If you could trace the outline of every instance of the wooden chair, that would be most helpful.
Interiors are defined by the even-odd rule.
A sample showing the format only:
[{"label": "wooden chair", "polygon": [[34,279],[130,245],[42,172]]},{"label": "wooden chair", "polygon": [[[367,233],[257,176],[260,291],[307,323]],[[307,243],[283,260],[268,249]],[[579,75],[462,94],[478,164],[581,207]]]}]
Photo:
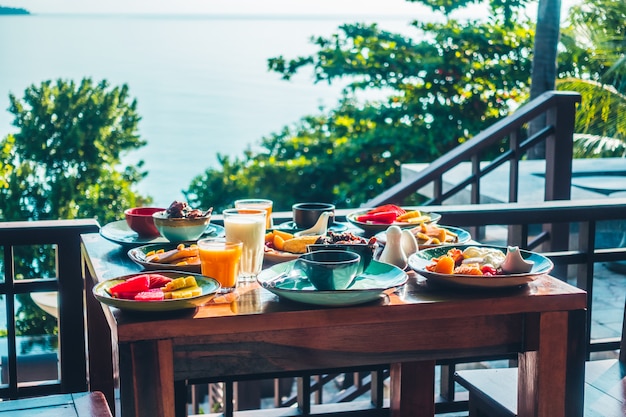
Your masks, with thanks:
[{"label": "wooden chair", "polygon": [[50,395],[42,397],[38,397],[0,402],[0,417],[30,417],[34,416],[61,417],[113,417],[105,397],[101,392],[86,392],[82,393]]},{"label": "wooden chair", "polygon": [[[82,276],[81,234],[98,232],[99,228],[97,221],[90,219],[80,220],[56,220],[44,221],[0,222],[0,260],[4,269],[4,280],[0,286],[0,294],[3,299],[2,306],[7,311],[6,350],[2,351],[0,397],[0,415],[34,415],[96,417],[111,417],[110,406],[101,392],[92,392],[88,374],[88,353],[86,348],[85,303],[85,287]],[[17,297],[44,293],[56,294],[56,307],[53,315],[58,325],[58,348],[52,352],[22,354],[19,341],[24,337],[17,334],[16,325]],[[19,266],[19,250],[23,247],[37,249],[39,253],[51,253],[54,263],[51,267],[41,268],[49,275],[51,271],[53,276],[35,277],[27,276]]]},{"label": "wooden chair", "polygon": [[[620,348],[619,359],[595,360],[586,362],[585,371],[585,417],[622,417],[626,416],[626,322],[626,306],[625,304],[624,318]],[[469,417],[517,417],[517,368],[505,368],[503,369],[481,369],[457,371],[454,379],[469,391]]]}]

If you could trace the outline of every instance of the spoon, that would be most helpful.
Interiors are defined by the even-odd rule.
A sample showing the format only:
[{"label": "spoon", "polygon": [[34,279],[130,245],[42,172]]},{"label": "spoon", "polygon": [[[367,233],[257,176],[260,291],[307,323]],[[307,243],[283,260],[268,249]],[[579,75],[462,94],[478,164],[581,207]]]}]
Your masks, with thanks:
[{"label": "spoon", "polygon": [[317,235],[324,235],[327,233],[329,217],[333,214],[330,212],[322,212],[320,216],[314,226],[308,229],[294,233],[294,237]]}]

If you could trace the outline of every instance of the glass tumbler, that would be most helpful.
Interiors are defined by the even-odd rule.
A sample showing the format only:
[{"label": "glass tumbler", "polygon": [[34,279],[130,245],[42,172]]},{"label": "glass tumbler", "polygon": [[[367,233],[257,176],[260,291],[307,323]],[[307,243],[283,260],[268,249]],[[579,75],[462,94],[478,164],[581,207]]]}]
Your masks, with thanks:
[{"label": "glass tumbler", "polygon": [[255,280],[257,275],[261,272],[262,268],[264,252],[264,244],[266,221],[266,211],[259,209],[235,209],[227,209],[223,211],[223,216],[226,240],[230,242],[242,242],[243,245],[239,271],[239,279],[243,282]]},{"label": "glass tumbler", "polygon": [[240,242],[229,242],[219,239],[212,239],[202,239],[197,241],[202,275],[216,279],[221,285],[220,293],[227,293],[235,290],[238,281],[240,261],[242,253],[243,244]]},{"label": "glass tumbler", "polygon": [[240,209],[258,209],[266,211],[266,229],[272,229],[272,217],[271,217],[273,205],[273,201],[266,199],[251,199],[241,199],[235,201],[235,208]]}]

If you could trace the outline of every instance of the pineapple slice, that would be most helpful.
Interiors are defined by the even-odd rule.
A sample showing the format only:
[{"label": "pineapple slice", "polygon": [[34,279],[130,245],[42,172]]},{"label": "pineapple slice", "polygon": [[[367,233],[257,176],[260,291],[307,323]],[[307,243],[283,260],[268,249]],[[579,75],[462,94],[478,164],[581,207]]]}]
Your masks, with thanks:
[{"label": "pineapple slice", "polygon": [[193,287],[186,287],[181,289],[175,290],[170,293],[172,299],[176,299],[191,298],[191,297],[198,296],[202,294],[202,290],[200,287],[196,286],[191,286]]},{"label": "pineapple slice", "polygon": [[194,276],[183,277],[177,278],[171,281],[163,287],[164,299],[176,299],[189,298],[201,295],[203,290],[197,285],[197,283]]}]

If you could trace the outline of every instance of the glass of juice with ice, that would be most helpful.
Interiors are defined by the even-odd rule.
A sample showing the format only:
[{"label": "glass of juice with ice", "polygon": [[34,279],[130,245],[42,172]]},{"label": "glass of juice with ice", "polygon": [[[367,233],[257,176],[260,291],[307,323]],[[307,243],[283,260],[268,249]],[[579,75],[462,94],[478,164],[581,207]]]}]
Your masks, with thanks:
[{"label": "glass of juice with ice", "polygon": [[227,293],[235,290],[239,274],[239,268],[243,244],[242,242],[230,242],[218,239],[202,239],[197,242],[198,246],[202,275],[216,279],[220,283],[222,288],[220,292]]}]

